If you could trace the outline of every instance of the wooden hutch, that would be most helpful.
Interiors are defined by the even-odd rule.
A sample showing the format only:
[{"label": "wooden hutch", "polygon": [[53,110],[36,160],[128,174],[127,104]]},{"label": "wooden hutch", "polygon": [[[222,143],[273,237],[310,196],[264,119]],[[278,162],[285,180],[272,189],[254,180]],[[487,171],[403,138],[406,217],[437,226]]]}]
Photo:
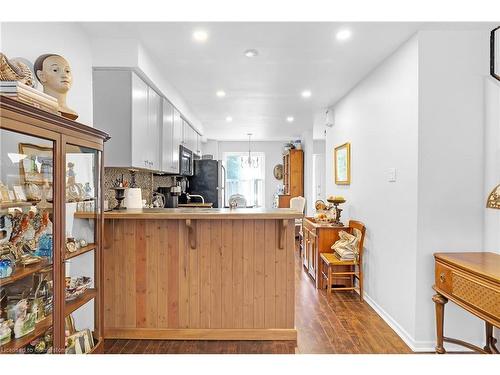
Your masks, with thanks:
[{"label": "wooden hutch", "polygon": [[[0,316],[6,323],[8,318],[19,322],[11,330],[10,337],[4,324],[0,353],[103,353],[103,269],[102,252],[103,218],[102,214],[103,200],[103,143],[110,138],[106,133],[0,95],[0,187],[2,191],[0,202],[0,218],[4,229],[0,241],[0,248],[5,271],[5,262],[10,262],[9,270],[0,280],[1,303]],[[87,276],[85,287],[78,290],[66,288],[70,278],[74,281],[82,276]],[[84,220],[75,217],[76,211],[85,210],[92,217]],[[82,337],[86,343],[83,351],[78,337]],[[38,347],[32,345],[40,340],[44,343]],[[39,290],[43,281],[43,293]],[[66,332],[73,336],[68,340]]]},{"label": "wooden hutch", "polygon": [[284,193],[279,196],[279,201],[278,208],[290,208],[290,199],[299,196],[304,196],[304,155],[303,150],[292,149],[283,155],[283,175]]}]

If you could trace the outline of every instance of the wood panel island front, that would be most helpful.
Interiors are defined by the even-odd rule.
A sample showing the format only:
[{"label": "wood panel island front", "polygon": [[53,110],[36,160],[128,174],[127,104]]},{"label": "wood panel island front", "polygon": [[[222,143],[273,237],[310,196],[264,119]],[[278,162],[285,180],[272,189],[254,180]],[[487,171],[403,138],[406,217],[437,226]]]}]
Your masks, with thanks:
[{"label": "wood panel island front", "polygon": [[[106,338],[208,340],[297,340],[294,320],[294,219],[302,216],[299,212],[288,209],[227,209],[179,208],[112,211],[104,213],[104,334]],[[86,217],[87,213],[77,213],[76,217]]]}]

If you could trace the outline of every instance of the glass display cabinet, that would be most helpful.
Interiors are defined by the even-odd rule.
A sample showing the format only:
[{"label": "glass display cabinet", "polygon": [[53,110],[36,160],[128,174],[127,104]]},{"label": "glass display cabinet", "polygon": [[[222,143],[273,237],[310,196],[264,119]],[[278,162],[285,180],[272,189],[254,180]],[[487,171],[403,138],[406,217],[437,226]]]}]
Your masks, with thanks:
[{"label": "glass display cabinet", "polygon": [[43,111],[0,95],[0,353],[87,353],[102,352],[103,346],[102,260],[103,208],[102,182],[103,172],[102,155],[104,142],[110,138],[106,133]]}]

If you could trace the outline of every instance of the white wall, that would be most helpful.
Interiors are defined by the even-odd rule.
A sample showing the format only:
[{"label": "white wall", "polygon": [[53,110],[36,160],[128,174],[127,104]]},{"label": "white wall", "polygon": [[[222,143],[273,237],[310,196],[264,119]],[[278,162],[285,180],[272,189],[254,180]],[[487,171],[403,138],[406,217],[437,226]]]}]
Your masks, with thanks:
[{"label": "white wall", "polygon": [[[424,31],[413,37],[363,80],[334,107],[336,125],[327,132],[326,156],[327,195],[332,193],[347,196],[347,214],[368,224],[365,254],[365,282],[367,299],[413,349],[428,351],[435,345],[435,327],[434,306],[431,300],[434,278],[433,253],[440,251],[482,251],[485,236],[489,245],[498,249],[499,216],[497,212],[485,212],[486,184],[492,187],[499,181],[499,99],[498,84],[487,81],[486,94],[489,99],[485,104],[484,77],[488,75],[488,30],[482,31]],[[480,321],[449,302],[446,307],[445,334],[481,344],[484,329]],[[352,181],[350,186],[336,186],[333,182],[333,147],[346,142],[352,142]],[[397,182],[387,182],[388,168],[396,168]],[[485,143],[487,168],[485,172]],[[485,134],[485,108],[487,109]]]},{"label": "white wall", "polygon": [[[486,200],[493,188],[500,183],[500,82],[488,76],[485,80],[485,162],[484,185],[484,199]],[[484,250],[500,253],[500,210],[484,208]],[[496,329],[496,338],[500,341],[500,329]]]},{"label": "white wall", "polygon": [[[500,184],[500,82],[488,76],[485,80],[485,134],[485,159],[484,190],[484,201],[496,185]],[[484,250],[500,253],[500,210],[490,209],[484,209],[485,214],[484,218],[485,222],[484,231]]]},{"label": "white wall", "polygon": [[304,196],[306,199],[306,209],[305,211],[307,216],[314,215],[315,208],[314,207],[315,198],[315,193],[313,187],[313,158],[314,150],[313,129],[312,122],[311,127],[302,133],[301,137],[304,154]]},{"label": "white wall", "polygon": [[[256,141],[251,143],[251,150],[254,152],[263,152],[265,155],[265,202],[266,208],[272,208],[273,202],[273,196],[277,189],[278,185],[282,185],[282,181],[279,181],[274,178],[273,171],[275,164],[283,164],[282,147],[284,142],[274,141]],[[248,152],[248,141],[219,141],[217,146],[218,150],[218,160],[223,157],[224,152]]]},{"label": "white wall", "polygon": [[136,39],[124,38],[92,38],[91,42],[93,57],[93,66],[98,67],[125,68],[132,68],[150,85],[165,96],[182,114],[200,134],[204,134],[203,125],[190,109],[188,105],[176,88],[171,85],[168,80],[166,74],[156,62]]},{"label": "white wall", "polygon": [[[434,266],[433,253],[455,251],[483,251],[483,231],[485,203],[483,175],[484,171],[484,79],[489,73],[489,31],[425,31],[419,33],[419,129],[418,224],[417,275],[416,304],[416,345],[425,348],[434,346],[435,322],[432,286],[434,282]],[[447,336],[455,336],[481,344],[484,328],[480,320],[449,302],[446,307],[445,329]]]},{"label": "white wall", "polygon": [[[68,94],[67,105],[79,114],[78,122],[92,126],[92,56],[90,42],[82,28],[77,23],[38,23],[34,22],[18,23],[12,23],[2,22],[1,27],[1,35],[0,50],[9,57],[23,57],[34,63],[37,57],[46,53],[54,53],[59,54],[67,59],[71,66],[73,78],[73,85]],[[38,89],[42,90],[41,84]]]},{"label": "white wall", "polygon": [[[366,295],[392,317],[406,334],[413,337],[415,324],[415,262],[417,231],[417,158],[418,102],[418,40],[414,36],[334,106],[335,126],[327,129],[325,161],[326,167],[326,195],[343,195],[347,200],[345,214],[366,224],[367,228],[364,253]],[[351,183],[348,187],[334,185],[333,164],[333,148],[346,142],[351,142]],[[388,168],[397,168],[397,182],[388,182],[387,173]],[[342,219],[347,222],[349,216]]]},{"label": "white wall", "polygon": [[202,143],[202,153],[203,155],[208,154],[213,155],[214,159],[218,160],[220,159],[219,154],[219,145],[218,147],[219,142],[215,140],[209,138],[206,142]]}]

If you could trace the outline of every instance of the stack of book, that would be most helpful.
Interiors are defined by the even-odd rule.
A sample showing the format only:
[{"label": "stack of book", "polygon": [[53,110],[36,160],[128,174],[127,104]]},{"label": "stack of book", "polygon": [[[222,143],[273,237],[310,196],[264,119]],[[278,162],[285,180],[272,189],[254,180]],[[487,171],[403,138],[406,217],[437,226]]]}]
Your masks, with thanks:
[{"label": "stack of book", "polygon": [[18,81],[0,81],[0,95],[7,96],[24,103],[51,113],[58,114],[58,103],[55,98],[37,90]]}]

